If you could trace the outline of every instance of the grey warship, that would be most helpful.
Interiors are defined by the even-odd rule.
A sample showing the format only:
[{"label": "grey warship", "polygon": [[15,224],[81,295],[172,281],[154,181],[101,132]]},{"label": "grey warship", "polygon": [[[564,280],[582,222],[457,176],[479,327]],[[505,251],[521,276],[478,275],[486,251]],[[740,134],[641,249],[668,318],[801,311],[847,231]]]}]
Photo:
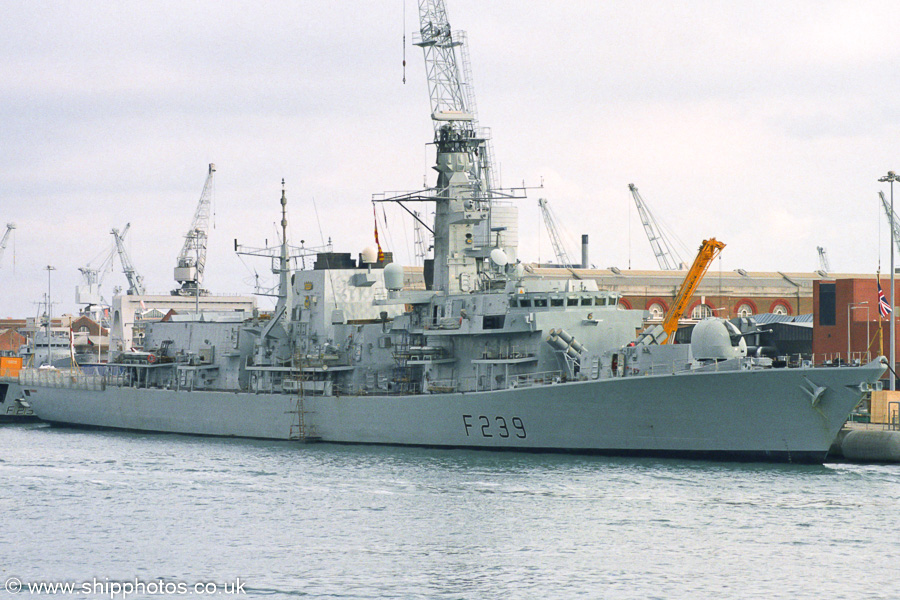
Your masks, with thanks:
[{"label": "grey warship", "polygon": [[437,178],[434,188],[383,199],[397,204],[433,203],[434,258],[425,268],[425,289],[410,289],[403,266],[383,258],[378,248],[367,248],[358,257],[322,250],[310,269],[290,270],[285,192],[282,188],[282,238],[277,263],[279,297],[273,315],[222,313],[182,314],[146,326],[143,351],[122,353],[116,361],[92,371],[23,370],[18,377],[29,405],[42,420],[60,424],[204,435],[323,442],[821,463],[847,416],[868,390],[877,389],[885,368],[882,358],[865,366],[838,368],[776,368],[748,355],[742,336],[725,319],[711,318],[696,325],[690,344],[661,345],[651,331],[642,334],[645,312],[623,309],[616,294],[587,279],[547,280],[534,276],[517,258],[514,195],[493,187],[489,144],[461,85],[454,41],[442,2],[420,1],[420,38],[429,73]]}]

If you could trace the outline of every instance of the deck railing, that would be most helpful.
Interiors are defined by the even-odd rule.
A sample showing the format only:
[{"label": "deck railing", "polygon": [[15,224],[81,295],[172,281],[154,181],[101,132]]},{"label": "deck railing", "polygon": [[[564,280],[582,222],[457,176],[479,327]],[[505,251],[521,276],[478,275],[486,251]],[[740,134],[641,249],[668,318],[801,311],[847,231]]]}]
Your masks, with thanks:
[{"label": "deck railing", "polygon": [[75,371],[64,371],[44,369],[23,369],[19,374],[19,384],[23,386],[36,386],[97,391],[103,391],[107,384],[106,378],[98,375],[88,375]]}]

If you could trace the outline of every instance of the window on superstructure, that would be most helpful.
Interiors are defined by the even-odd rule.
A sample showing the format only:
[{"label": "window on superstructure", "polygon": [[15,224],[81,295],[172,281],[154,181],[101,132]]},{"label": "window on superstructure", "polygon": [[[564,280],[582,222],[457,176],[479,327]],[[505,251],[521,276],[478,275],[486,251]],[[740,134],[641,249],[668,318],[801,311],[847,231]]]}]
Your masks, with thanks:
[{"label": "window on superstructure", "polygon": [[547,299],[545,298],[535,298],[534,301],[534,306],[537,307],[547,307]]},{"label": "window on superstructure", "polygon": [[578,306],[578,298],[576,297],[571,297],[567,298],[567,306]]},{"label": "window on superstructure", "polygon": [[532,303],[530,298],[521,298],[519,301],[519,306],[524,308],[531,307]]},{"label": "window on superstructure", "polygon": [[551,307],[561,307],[564,305],[563,300],[562,298],[552,298],[551,297],[550,302]]},{"label": "window on superstructure", "polygon": [[491,329],[502,329],[504,325],[505,315],[484,315],[483,318],[483,323],[482,327],[486,330]]},{"label": "window on superstructure", "polygon": [[587,296],[589,297],[583,297],[581,300],[581,305],[584,306],[592,306],[593,304],[593,297]]}]

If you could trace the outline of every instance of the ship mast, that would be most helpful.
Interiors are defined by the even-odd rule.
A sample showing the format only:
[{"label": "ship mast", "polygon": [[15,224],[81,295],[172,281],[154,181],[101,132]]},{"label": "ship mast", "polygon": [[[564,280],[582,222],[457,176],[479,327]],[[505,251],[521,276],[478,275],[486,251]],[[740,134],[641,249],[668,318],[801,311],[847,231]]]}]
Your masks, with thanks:
[{"label": "ship mast", "polygon": [[485,136],[479,135],[471,92],[467,93],[455,51],[464,44],[452,33],[443,0],[419,0],[420,39],[416,42],[424,51],[437,153],[435,168],[438,172],[434,229],[434,255],[435,259],[433,289],[449,293],[473,291],[477,283],[485,254],[475,248],[476,229],[490,228],[490,205],[491,193],[489,152]]},{"label": "ship mast", "polygon": [[293,291],[290,285],[289,271],[290,249],[288,243],[286,209],[287,202],[285,188],[285,180],[282,178],[282,195],[280,200],[282,209],[281,230],[282,228],[282,240],[279,259],[279,279],[278,298],[276,306],[276,315],[280,315],[285,314],[290,316],[293,306]]},{"label": "ship mast", "polygon": [[293,306],[293,291],[290,282],[290,249],[287,236],[287,228],[286,207],[287,203],[284,178],[282,180],[282,194],[281,198],[282,214],[281,224],[282,234],[281,246],[278,258],[278,266],[275,270],[279,276],[279,281],[276,307],[273,315],[261,332],[258,343],[258,351],[264,352],[270,338],[276,340],[275,347],[275,357],[281,361],[288,361],[292,354],[290,335],[290,319]]}]

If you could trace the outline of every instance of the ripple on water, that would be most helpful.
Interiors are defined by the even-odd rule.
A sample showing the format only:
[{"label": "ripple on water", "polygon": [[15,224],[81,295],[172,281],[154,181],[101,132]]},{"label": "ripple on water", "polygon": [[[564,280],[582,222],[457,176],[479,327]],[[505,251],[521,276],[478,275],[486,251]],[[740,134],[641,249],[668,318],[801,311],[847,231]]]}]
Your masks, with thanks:
[{"label": "ripple on water", "polygon": [[599,597],[622,598],[772,597],[781,598],[853,597],[846,572],[852,567],[854,581],[865,581],[868,597],[889,597],[900,585],[895,574],[900,552],[893,539],[893,508],[900,504],[900,466],[831,464],[823,467],[719,463],[328,445],[300,446],[288,443],[5,426],[0,432],[0,493],[7,515],[0,536],[3,547],[14,547],[22,578],[109,576],[230,581],[239,575],[256,597],[368,598]]}]

